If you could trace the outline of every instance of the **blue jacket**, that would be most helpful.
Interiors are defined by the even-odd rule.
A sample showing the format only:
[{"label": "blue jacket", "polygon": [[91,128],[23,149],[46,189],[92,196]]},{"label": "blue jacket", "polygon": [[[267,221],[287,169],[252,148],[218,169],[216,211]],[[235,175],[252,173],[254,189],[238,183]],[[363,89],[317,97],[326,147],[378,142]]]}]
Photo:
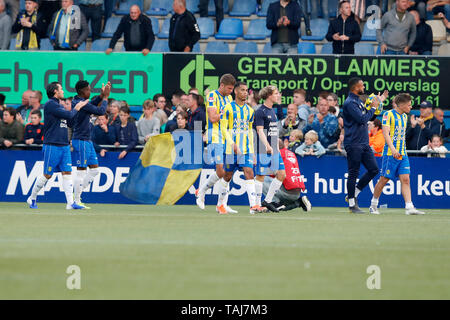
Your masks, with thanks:
[{"label": "blue jacket", "polygon": [[69,145],[68,132],[68,121],[72,120],[77,113],[76,109],[72,109],[72,111],[68,111],[59,103],[58,99],[54,98],[50,98],[44,105],[44,117],[45,121],[44,126],[44,144],[49,144],[53,145],[64,146]]},{"label": "blue jacket", "polygon": [[[302,13],[301,7],[299,5],[297,1],[293,0],[286,6],[286,15],[290,22],[288,26],[289,42],[292,46],[298,44],[299,40],[299,31]],[[267,13],[266,27],[272,31],[271,36],[271,43],[272,45],[278,42],[278,29],[277,22],[280,18],[280,7],[281,9],[280,1],[270,3]]]},{"label": "blue jacket", "polygon": [[117,140],[118,142],[117,137],[116,128],[117,127],[108,125],[108,130],[107,134],[99,125],[95,125],[92,131],[92,141],[96,152],[100,152],[101,148],[102,149],[99,145],[113,145]]},{"label": "blue jacket", "polygon": [[319,136],[319,140],[323,147],[327,148],[331,144],[337,141],[339,137],[338,131],[339,125],[336,116],[331,114],[327,114],[324,118],[322,124],[319,121],[316,114],[312,123],[313,124],[309,124],[302,130],[305,135],[308,131],[313,130],[317,132]]},{"label": "blue jacket", "polygon": [[359,98],[359,96],[353,93],[349,93],[349,95],[345,101],[343,105],[343,116],[345,136],[344,137],[344,146],[355,144],[360,144],[369,145],[368,127],[367,122],[371,120],[374,116],[375,109],[373,107],[371,110],[367,111],[364,106],[364,102]]},{"label": "blue jacket", "polygon": [[[100,96],[97,96],[84,106],[75,116],[73,120],[73,134],[72,139],[83,140],[89,141],[91,137],[90,114],[101,115],[105,114],[107,106],[107,100],[101,100]],[[72,108],[74,108],[78,102],[86,100],[76,95],[72,101]],[[102,103],[100,107],[97,106],[100,102]]]},{"label": "blue jacket", "polygon": [[121,125],[116,125],[117,141],[122,145],[127,145],[127,147],[124,151],[130,152],[138,143],[138,134],[136,124],[133,122],[128,122],[126,127],[122,127]]}]

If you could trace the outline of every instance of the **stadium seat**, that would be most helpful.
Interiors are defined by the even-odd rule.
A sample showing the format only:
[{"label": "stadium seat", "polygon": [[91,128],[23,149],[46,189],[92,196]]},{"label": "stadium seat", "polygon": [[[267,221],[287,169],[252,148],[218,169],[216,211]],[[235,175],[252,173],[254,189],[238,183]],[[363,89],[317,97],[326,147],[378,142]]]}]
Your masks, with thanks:
[{"label": "stadium seat", "polygon": [[240,0],[238,1],[234,1],[232,9],[229,13],[229,16],[243,16],[247,17],[255,13],[256,7],[257,5],[256,0]]},{"label": "stadium seat", "polygon": [[168,40],[164,40],[156,39],[151,50],[151,52],[170,52],[169,46],[168,44]]},{"label": "stadium seat", "polygon": [[194,48],[193,46],[192,52],[197,53],[201,53],[200,46],[199,42],[197,42],[196,44],[195,42]]},{"label": "stadium seat", "polygon": [[426,23],[431,26],[432,30],[433,38],[433,42],[439,42],[446,39],[447,38],[446,29],[442,21],[440,20],[427,20]]},{"label": "stadium seat", "polygon": [[267,15],[267,11],[270,4],[270,3],[275,2],[277,2],[277,0],[263,0],[262,2],[261,9],[257,14],[257,16],[262,17],[266,17]]},{"label": "stadium seat", "polygon": [[364,43],[356,43],[355,46],[355,55],[374,55],[374,48],[372,44]]},{"label": "stadium seat", "polygon": [[163,23],[161,27],[160,32],[157,34],[158,38],[166,39],[169,37],[170,23],[170,18],[166,18]]},{"label": "stadium seat", "polygon": [[339,0],[328,0],[328,18],[336,18],[338,13],[338,6]]},{"label": "stadium seat", "polygon": [[263,49],[263,53],[266,54],[272,54],[272,51],[271,44],[272,43],[268,42],[264,45]]},{"label": "stadium seat", "polygon": [[86,41],[84,42],[79,46],[78,51],[86,51]]},{"label": "stadium seat", "polygon": [[374,23],[371,21],[375,21],[373,20],[369,21],[368,21],[365,23],[361,39],[361,41],[376,41],[376,29]]},{"label": "stadium seat", "polygon": [[[310,24],[312,35],[310,36],[305,35],[301,35],[301,39],[303,40],[312,41],[322,41],[325,37],[328,31],[329,20],[325,19],[311,19]],[[300,32],[300,27],[299,29],[299,34]]]},{"label": "stadium seat", "polygon": [[376,55],[381,55],[381,47],[379,46],[377,46],[376,53]]},{"label": "stadium seat", "polygon": [[[215,7],[214,0],[209,0],[208,7],[208,15],[211,16],[215,16]],[[224,14],[228,14],[229,12],[229,7],[228,0],[223,0],[223,6]]]},{"label": "stadium seat", "polygon": [[155,17],[149,17],[151,20],[153,32],[156,36],[159,32],[159,20]]},{"label": "stadium seat", "polygon": [[109,39],[98,39],[92,42],[91,51],[98,51],[96,52],[102,51],[106,51],[106,49],[108,49],[110,41]]},{"label": "stadium seat", "polygon": [[17,49],[15,47],[16,43],[16,39],[15,37],[11,37],[10,43],[9,50],[13,50]]},{"label": "stadium seat", "polygon": [[111,38],[116,30],[121,20],[121,17],[117,17],[113,16],[108,19],[103,33],[101,34],[102,38]]},{"label": "stadium seat", "polygon": [[332,43],[330,42],[326,43],[324,43],[321,50],[321,54],[332,54],[333,50]]},{"label": "stadium seat", "polygon": [[234,52],[237,53],[244,53],[242,54],[251,53],[258,53],[258,48],[256,42],[253,42],[248,41],[244,42],[239,42],[236,44]]},{"label": "stadium seat", "polygon": [[247,32],[244,36],[244,39],[249,40],[264,40],[265,38],[270,36],[271,32],[271,30],[267,29],[266,26],[266,19],[254,19],[256,20],[251,20],[248,27]]},{"label": "stadium seat", "polygon": [[199,12],[199,7],[198,9],[199,1],[200,0],[186,0],[186,6],[187,10],[194,14]]},{"label": "stadium seat", "polygon": [[200,31],[201,39],[206,39],[214,35],[215,31],[214,21],[211,19],[207,17],[201,17],[197,18],[197,23],[199,27]]},{"label": "stadium seat", "polygon": [[140,8],[142,12],[143,8],[143,0],[128,0],[125,2],[120,2],[119,8],[114,11],[116,15],[125,15],[129,14],[129,11],[132,5],[138,5]]},{"label": "stadium seat", "polygon": [[218,39],[231,39],[233,40],[239,37],[243,37],[243,24],[242,20],[235,18],[226,18],[221,22],[218,33],[216,33],[215,38]]},{"label": "stadium seat", "polygon": [[442,44],[439,48],[438,51],[438,55],[441,56],[450,56],[450,43],[444,43],[446,44]]},{"label": "stadium seat", "polygon": [[40,46],[40,50],[45,51],[53,51],[54,49],[49,39],[47,38],[43,38],[45,39],[41,39]]},{"label": "stadium seat", "polygon": [[316,52],[315,44],[311,42],[299,42],[298,45],[298,53],[301,54],[315,54]]},{"label": "stadium seat", "polygon": [[228,43],[227,43],[223,41],[210,41],[209,43],[208,41],[205,51],[205,53],[229,53],[230,51]]},{"label": "stadium seat", "polygon": [[152,0],[150,6],[149,11],[148,9],[145,13],[148,15],[167,16],[165,15],[169,14],[172,9],[172,7],[173,1],[169,0]]}]

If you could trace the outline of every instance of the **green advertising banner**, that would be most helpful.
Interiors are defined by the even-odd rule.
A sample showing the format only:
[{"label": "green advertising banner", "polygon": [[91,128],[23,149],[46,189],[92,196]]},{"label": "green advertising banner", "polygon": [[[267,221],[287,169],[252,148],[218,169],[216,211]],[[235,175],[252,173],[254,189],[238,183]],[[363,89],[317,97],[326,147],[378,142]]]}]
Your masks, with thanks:
[{"label": "green advertising banner", "polygon": [[246,82],[251,89],[258,90],[268,85],[275,85],[281,90],[283,97],[282,104],[288,104],[292,102],[293,89],[304,88],[312,98],[312,102],[316,104],[319,92],[324,91],[333,92],[338,94],[341,106],[348,94],[347,82],[350,78],[357,76],[362,78],[365,83],[366,93],[389,91],[391,100],[396,93],[407,92],[413,96],[415,105],[426,99],[435,105],[446,109],[450,108],[450,90],[446,89],[450,81],[450,57],[384,56],[376,56],[274,55],[203,54],[164,54],[164,72],[163,89],[166,94],[172,93],[175,89],[180,88],[186,91],[191,87],[197,87],[202,93],[206,89],[213,90],[218,87],[220,76],[226,73],[232,73],[238,81]]},{"label": "green advertising banner", "polygon": [[91,85],[93,95],[100,93],[102,83],[111,82],[112,86],[111,98],[125,100],[131,105],[141,105],[145,99],[153,97],[154,94],[162,92],[162,82],[163,58],[161,53],[151,53],[144,57],[141,53],[113,53],[109,55],[101,52],[54,52],[4,51],[0,51],[0,93],[6,94],[6,104],[20,104],[23,91],[30,89],[42,91],[44,96],[43,103],[47,100],[45,88],[48,83],[59,80],[67,97],[76,95],[75,86],[76,82],[81,79],[87,80]]}]

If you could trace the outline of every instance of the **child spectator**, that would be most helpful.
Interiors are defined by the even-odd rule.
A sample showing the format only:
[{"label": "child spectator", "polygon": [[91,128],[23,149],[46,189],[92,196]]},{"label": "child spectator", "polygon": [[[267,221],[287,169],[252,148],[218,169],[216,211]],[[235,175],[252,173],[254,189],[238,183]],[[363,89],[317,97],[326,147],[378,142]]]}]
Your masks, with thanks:
[{"label": "child spectator", "polygon": [[111,102],[109,109],[108,121],[108,125],[120,125],[121,121],[120,120],[119,114],[119,110],[121,106],[119,101],[115,100]]},{"label": "child spectator", "polygon": [[126,149],[119,154],[118,159],[124,158],[127,154],[129,152],[138,144],[138,137],[137,128],[135,122],[129,121],[130,115],[130,110],[127,106],[122,106],[119,111],[119,115],[121,123],[120,125],[116,125],[117,141],[115,144],[116,147],[120,145],[127,145]]},{"label": "child spectator", "polygon": [[433,135],[431,140],[428,143],[428,145],[422,147],[420,151],[421,151],[428,154],[427,157],[438,157],[445,158],[446,156],[446,152],[448,151],[444,145],[443,147],[443,139],[441,136],[434,134],[436,135]]},{"label": "child spectator", "polygon": [[382,131],[382,125],[380,120],[376,118],[374,121],[369,121],[368,123],[369,135],[369,144],[371,148],[372,148],[375,156],[377,157],[381,157],[382,155],[385,144],[385,140]]},{"label": "child spectator", "polygon": [[288,150],[295,152],[295,151],[302,143],[303,138],[303,134],[301,130],[295,130],[291,131],[289,138]]},{"label": "child spectator", "polygon": [[103,158],[108,150],[100,147],[100,145],[114,145],[117,140],[116,127],[108,124],[108,115],[104,114],[97,117],[97,125],[93,127],[92,136],[92,140],[94,147],[95,151],[100,154]]},{"label": "child spectator", "polygon": [[150,137],[156,135],[160,133],[160,123],[159,119],[154,116],[154,113],[156,109],[154,102],[150,99],[147,99],[143,105],[143,113],[144,111],[143,117],[141,117],[137,123],[138,137],[140,144],[145,144]]},{"label": "child spectator", "polygon": [[318,133],[313,130],[309,130],[305,135],[305,142],[299,147],[295,150],[295,153],[303,157],[303,156],[308,155],[314,155],[318,157],[318,158],[327,152],[326,151],[325,149],[322,145],[319,140]]},{"label": "child spectator", "polygon": [[30,123],[28,123],[25,127],[25,131],[24,138],[25,142],[27,145],[34,144],[42,144],[43,142],[43,131],[44,125],[41,121],[41,111],[39,110],[32,110],[29,117],[30,117]]}]

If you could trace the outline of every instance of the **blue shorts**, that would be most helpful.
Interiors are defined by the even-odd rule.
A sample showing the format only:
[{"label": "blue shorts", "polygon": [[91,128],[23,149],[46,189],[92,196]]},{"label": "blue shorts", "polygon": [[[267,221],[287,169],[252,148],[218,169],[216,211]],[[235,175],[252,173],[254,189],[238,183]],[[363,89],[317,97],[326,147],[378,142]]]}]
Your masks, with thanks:
[{"label": "blue shorts", "polygon": [[407,156],[403,156],[401,160],[397,159],[396,159],[392,156],[388,156],[384,155],[382,158],[382,163],[381,176],[394,180],[400,175],[403,174],[410,174],[410,165],[409,160]]},{"label": "blue shorts", "polygon": [[224,145],[222,144],[216,143],[212,143],[207,145],[207,154],[206,159],[208,164],[215,165],[220,164],[224,165],[224,158],[225,154]]},{"label": "blue shorts", "polygon": [[73,151],[73,155],[72,159],[75,166],[78,167],[85,168],[90,165],[98,165],[98,160],[92,141],[79,140],[76,139],[72,140]]},{"label": "blue shorts", "polygon": [[242,154],[238,155],[232,154],[227,154],[225,157],[225,171],[228,172],[234,172],[234,171],[239,169],[240,168],[248,167],[253,169],[254,163],[253,158],[253,154]]},{"label": "blue shorts", "polygon": [[258,154],[257,157],[256,169],[255,171],[256,175],[269,175],[274,174],[279,170],[285,170],[284,162],[283,161],[280,153],[275,153],[277,154]]},{"label": "blue shorts", "polygon": [[59,146],[44,144],[42,149],[44,156],[44,174],[51,175],[56,172],[71,172],[72,170],[71,153],[69,145],[65,146]]}]

